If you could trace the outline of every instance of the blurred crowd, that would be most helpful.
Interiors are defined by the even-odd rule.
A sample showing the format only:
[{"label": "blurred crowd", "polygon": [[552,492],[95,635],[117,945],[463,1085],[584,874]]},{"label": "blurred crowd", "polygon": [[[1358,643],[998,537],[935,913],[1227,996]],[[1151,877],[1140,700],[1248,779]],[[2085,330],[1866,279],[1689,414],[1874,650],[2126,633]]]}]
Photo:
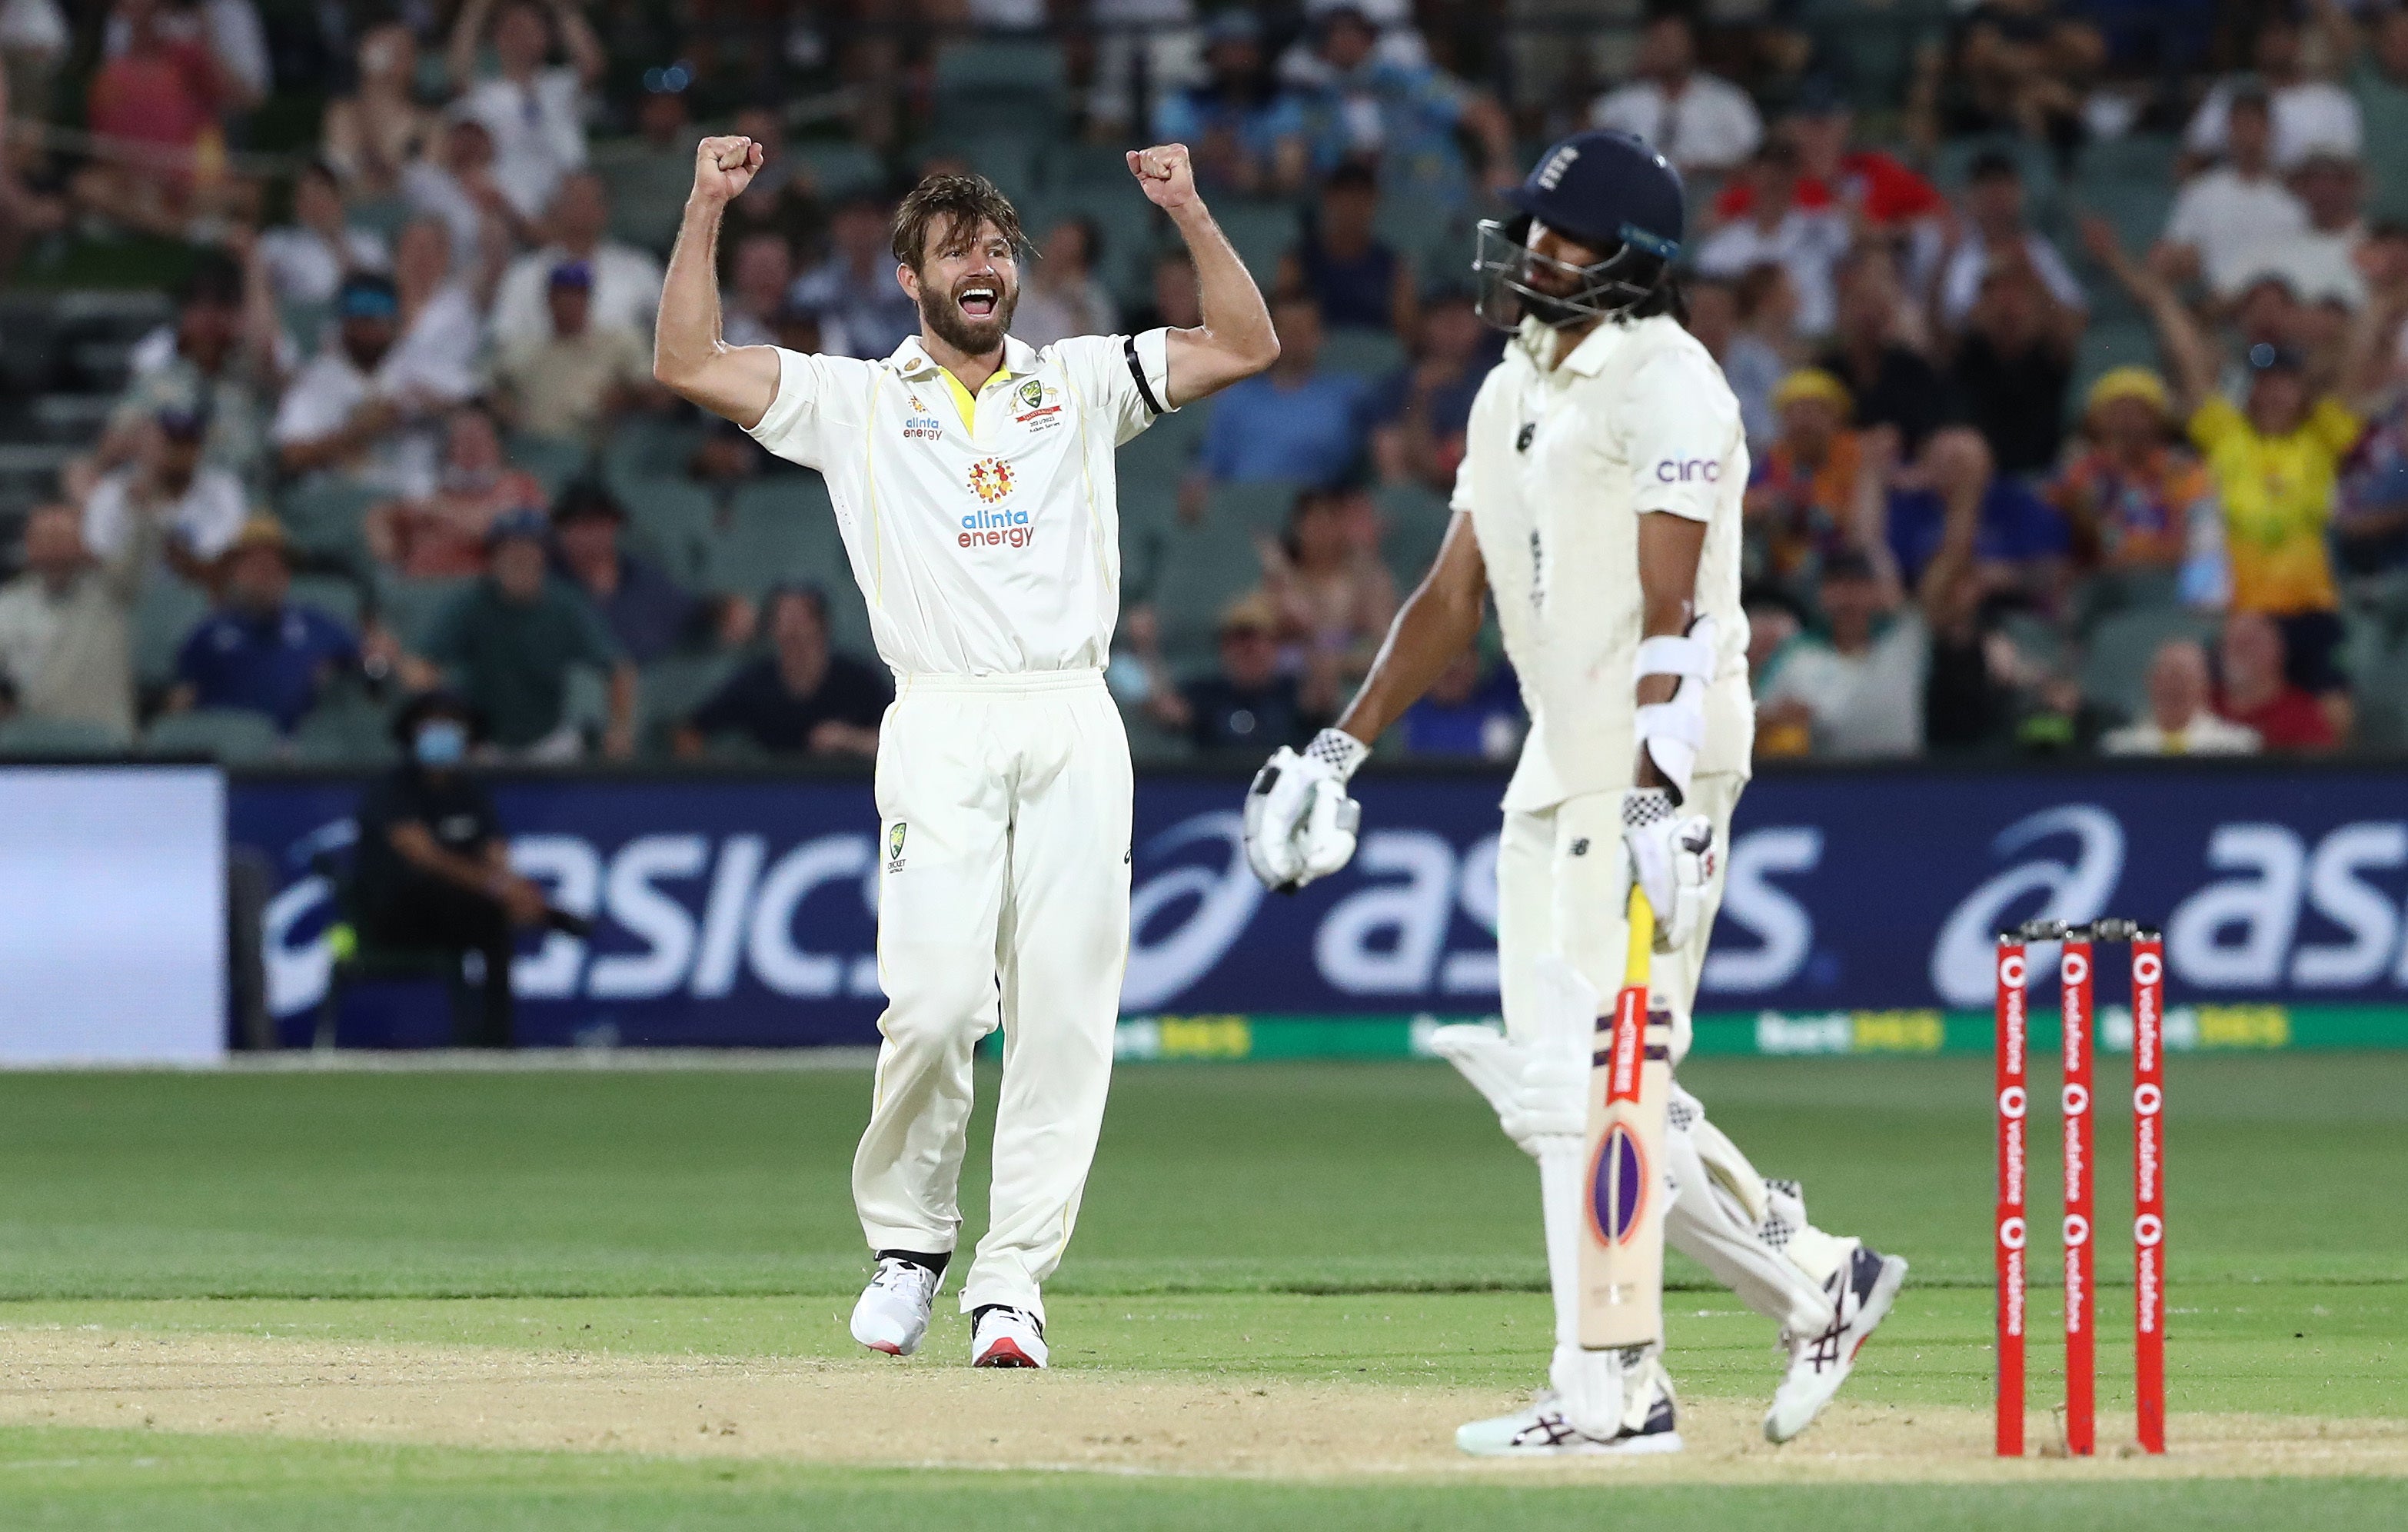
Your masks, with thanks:
[{"label": "blurred crowd", "polygon": [[[1194,272],[1117,165],[1132,143],[1189,142],[1205,192],[1270,296],[1283,354],[1272,371],[1160,424],[1123,455],[1126,610],[1110,678],[1149,755],[1299,744],[1340,705],[1441,534],[1473,394],[1502,350],[1463,285],[1471,228],[1552,136],[1593,124],[1647,138],[1689,182],[1684,321],[1727,370],[1748,428],[1747,595],[1763,756],[2192,754],[2408,747],[2408,11],[2364,7],[2034,0],[1638,10],[1604,0],[922,0],[922,4],[526,0],[0,0],[0,255],[22,283],[62,287],[122,256],[173,290],[172,315],[131,340],[94,432],[8,521],[14,575],[0,590],[0,747],[213,749],[233,758],[347,760],[390,751],[394,710],[436,689],[461,699],[483,757],[529,761],[870,754],[887,692],[817,481],[695,416],[651,380],[652,315],[702,132],[742,132],[768,149],[719,247],[728,340],[875,357],[918,329],[887,251],[893,198],[929,169],[978,168],[1020,200],[1033,243],[1013,332],[1028,342],[1197,321]],[[1506,759],[1525,721],[1492,637],[1401,725],[1403,754]]]}]

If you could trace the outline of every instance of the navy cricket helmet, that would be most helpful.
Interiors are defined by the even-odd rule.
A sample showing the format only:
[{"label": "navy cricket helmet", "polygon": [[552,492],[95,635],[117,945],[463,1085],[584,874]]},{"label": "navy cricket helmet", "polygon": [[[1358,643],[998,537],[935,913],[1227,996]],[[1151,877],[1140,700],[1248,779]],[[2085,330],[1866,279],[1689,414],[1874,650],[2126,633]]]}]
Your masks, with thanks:
[{"label": "navy cricket helmet", "polygon": [[[1625,314],[1657,294],[1680,252],[1684,224],[1684,192],[1679,175],[1663,156],[1632,136],[1591,129],[1570,136],[1551,148],[1523,182],[1503,195],[1519,216],[1480,224],[1474,267],[1483,318],[1510,329],[1526,315],[1551,326]],[[1603,253],[1589,266],[1574,266],[1528,249],[1528,233],[1535,222]]]}]

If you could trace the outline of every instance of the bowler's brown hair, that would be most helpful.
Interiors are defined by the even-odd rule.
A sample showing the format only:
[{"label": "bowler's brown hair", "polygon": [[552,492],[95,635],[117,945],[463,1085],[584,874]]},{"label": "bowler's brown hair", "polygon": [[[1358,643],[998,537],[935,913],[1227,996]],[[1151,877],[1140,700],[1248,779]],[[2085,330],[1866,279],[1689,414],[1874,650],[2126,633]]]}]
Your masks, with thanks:
[{"label": "bowler's brown hair", "polygon": [[1010,201],[990,181],[980,175],[937,174],[924,179],[898,205],[893,225],[892,250],[898,262],[918,272],[927,253],[927,238],[934,230],[948,239],[968,241],[983,223],[992,223],[1017,253],[1025,243],[1019,217]]}]

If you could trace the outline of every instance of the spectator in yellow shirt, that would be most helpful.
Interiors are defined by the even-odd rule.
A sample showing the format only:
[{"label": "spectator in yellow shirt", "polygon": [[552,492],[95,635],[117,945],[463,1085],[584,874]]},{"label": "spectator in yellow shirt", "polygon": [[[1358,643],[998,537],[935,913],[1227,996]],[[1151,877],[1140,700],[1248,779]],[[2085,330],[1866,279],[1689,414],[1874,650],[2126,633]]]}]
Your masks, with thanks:
[{"label": "spectator in yellow shirt", "polygon": [[2167,282],[2129,259],[2108,226],[2095,218],[2085,224],[2086,244],[2152,316],[2187,434],[2201,453],[2223,508],[2235,611],[2266,614],[2281,627],[2286,649],[2286,678],[2318,697],[2339,738],[2347,738],[2352,713],[2346,681],[2334,660],[2343,634],[2327,533],[2335,511],[2339,472],[2388,377],[2391,346],[2408,306],[2401,292],[2383,294],[2352,328],[2342,354],[2318,356],[2264,340],[2248,346],[2246,393],[2239,406],[2217,392],[2217,349]]}]

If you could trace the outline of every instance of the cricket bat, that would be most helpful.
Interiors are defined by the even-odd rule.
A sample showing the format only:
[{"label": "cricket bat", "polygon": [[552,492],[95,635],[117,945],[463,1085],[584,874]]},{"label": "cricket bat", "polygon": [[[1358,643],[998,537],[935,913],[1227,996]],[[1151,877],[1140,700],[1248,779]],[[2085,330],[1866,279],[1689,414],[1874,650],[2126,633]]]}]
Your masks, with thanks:
[{"label": "cricket bat", "polygon": [[1628,939],[1624,983],[1610,1015],[1598,1018],[1598,1031],[1607,1045],[1594,1054],[1587,1099],[1585,1217],[1579,1264],[1580,1342],[1586,1351],[1621,1348],[1661,1342],[1664,1186],[1663,1146],[1670,1083],[1670,1022],[1651,1019],[1648,1002],[1655,926],[1652,908],[1640,888],[1632,887],[1627,906]]}]

